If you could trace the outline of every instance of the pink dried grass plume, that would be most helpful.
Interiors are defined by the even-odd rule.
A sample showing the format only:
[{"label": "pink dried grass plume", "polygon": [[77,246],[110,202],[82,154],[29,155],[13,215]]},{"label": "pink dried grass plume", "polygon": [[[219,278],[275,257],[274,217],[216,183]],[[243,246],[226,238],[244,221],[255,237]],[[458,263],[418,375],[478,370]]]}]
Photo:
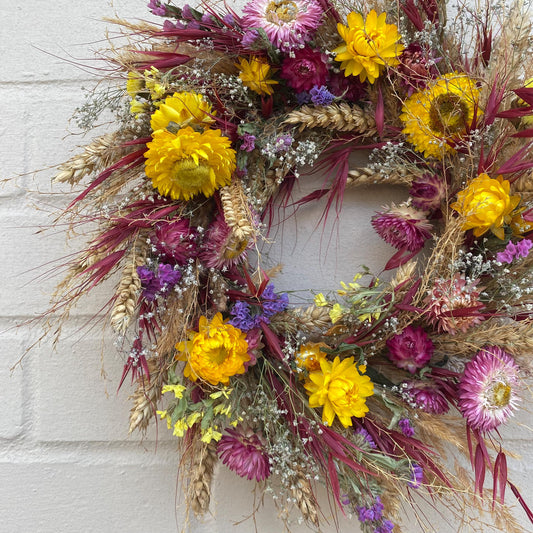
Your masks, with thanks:
[{"label": "pink dried grass plume", "polygon": [[217,448],[217,452],[220,458],[225,465],[240,476],[247,479],[261,481],[270,476],[270,467],[268,457],[264,451],[263,445],[259,436],[251,430],[244,430],[241,426],[238,430],[230,429],[226,429],[225,433],[219,442]]},{"label": "pink dried grass plume", "polygon": [[484,432],[494,430],[501,424],[506,422],[516,408],[519,400],[518,394],[519,384],[519,368],[512,356],[497,346],[488,346],[477,353],[472,360],[466,364],[464,373],[459,384],[459,398],[458,405],[462,414],[472,429]]},{"label": "pink dried grass plume", "polygon": [[426,240],[430,238],[432,226],[426,217],[426,213],[417,210],[407,204],[403,204],[399,206],[392,205],[387,212],[377,214],[372,220],[372,225],[378,234],[390,245],[400,250],[404,249],[413,252],[417,252],[421,250]]},{"label": "pink dried grass plume", "polygon": [[411,326],[407,326],[402,332],[387,340],[386,344],[389,350],[388,355],[389,359],[399,368],[406,370],[413,374],[428,363],[433,354],[434,346],[431,340],[425,331],[421,328],[415,328]]},{"label": "pink dried grass plume", "polygon": [[427,307],[425,312],[428,322],[437,328],[439,332],[444,332],[453,335],[459,331],[464,333],[470,328],[482,322],[485,318],[479,311],[484,307],[479,299],[482,288],[477,287],[479,280],[466,280],[464,276],[457,273],[451,280],[440,279],[435,281],[435,285],[424,301]]}]

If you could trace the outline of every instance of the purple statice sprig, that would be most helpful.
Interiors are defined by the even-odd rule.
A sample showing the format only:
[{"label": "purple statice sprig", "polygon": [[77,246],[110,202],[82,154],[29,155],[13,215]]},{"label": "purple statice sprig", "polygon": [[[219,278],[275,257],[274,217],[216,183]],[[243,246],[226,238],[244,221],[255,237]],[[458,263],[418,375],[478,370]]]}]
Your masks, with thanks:
[{"label": "purple statice sprig", "polygon": [[330,92],[326,86],[314,86],[309,92],[312,103],[317,106],[328,106],[334,102],[335,96]]},{"label": "purple statice sprig", "polygon": [[398,426],[402,433],[407,437],[413,437],[415,433],[415,431],[411,424],[410,420],[407,418],[403,418],[398,421]]},{"label": "purple statice sprig", "polygon": [[369,507],[361,506],[357,506],[356,509],[360,522],[366,526],[365,531],[373,531],[373,533],[388,533],[392,532],[394,525],[391,521],[383,517],[384,506],[379,496],[376,496],[374,502]]},{"label": "purple statice sprig", "polygon": [[515,243],[509,241],[504,251],[502,252],[498,252],[496,256],[496,260],[500,263],[512,263],[516,259],[520,258],[524,258],[528,256],[529,252],[533,245],[532,241],[528,239],[524,239]]},{"label": "purple statice sprig", "polygon": [[177,270],[170,264],[160,263],[155,271],[145,266],[141,266],[137,267],[137,273],[140,279],[142,288],[143,288],[142,297],[149,301],[155,300],[157,296],[159,296],[169,292],[181,278],[181,272]]},{"label": "purple statice sprig", "polygon": [[230,324],[243,331],[249,331],[255,328],[259,328],[263,324],[269,324],[271,319],[274,315],[283,311],[288,307],[288,295],[285,293],[274,293],[275,288],[273,284],[269,283],[258,298],[257,303],[249,303],[248,301],[238,300],[234,305],[230,312],[233,318],[230,320]]}]

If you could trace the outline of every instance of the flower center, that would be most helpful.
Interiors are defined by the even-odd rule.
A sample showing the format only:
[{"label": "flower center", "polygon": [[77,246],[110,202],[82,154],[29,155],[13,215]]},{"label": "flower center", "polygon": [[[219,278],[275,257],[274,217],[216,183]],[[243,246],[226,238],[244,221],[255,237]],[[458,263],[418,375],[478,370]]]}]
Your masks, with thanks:
[{"label": "flower center", "polygon": [[248,245],[248,240],[246,239],[242,240],[235,238],[228,242],[223,254],[225,259],[233,259],[241,255],[244,251]]},{"label": "flower center", "polygon": [[295,20],[298,14],[298,6],[294,1],[288,0],[272,0],[267,6],[265,16],[267,21],[281,26],[285,23],[289,23]]},{"label": "flower center", "polygon": [[489,408],[499,408],[507,406],[509,404],[511,395],[511,387],[507,384],[503,382],[499,381],[492,384],[485,393],[485,398],[487,401]]},{"label": "flower center", "polygon": [[221,365],[228,357],[228,352],[224,343],[213,343],[209,350],[206,354],[208,359],[213,363],[217,365]]},{"label": "flower center", "polygon": [[438,96],[431,102],[429,113],[429,125],[432,131],[448,136],[465,131],[468,117],[468,105],[460,96],[452,93],[446,93]]},{"label": "flower center", "polygon": [[200,188],[205,184],[209,182],[210,176],[210,167],[202,162],[196,164],[192,158],[177,160],[173,166],[172,180],[178,183],[182,187],[189,189],[196,189]]}]

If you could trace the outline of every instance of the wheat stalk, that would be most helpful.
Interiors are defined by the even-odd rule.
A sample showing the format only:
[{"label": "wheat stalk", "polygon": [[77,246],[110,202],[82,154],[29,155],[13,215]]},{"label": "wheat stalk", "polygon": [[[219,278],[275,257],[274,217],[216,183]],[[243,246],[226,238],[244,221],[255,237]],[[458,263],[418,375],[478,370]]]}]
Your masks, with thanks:
[{"label": "wheat stalk", "polygon": [[409,174],[405,171],[397,171],[385,175],[366,167],[351,169],[348,173],[348,178],[346,182],[346,186],[366,186],[380,184],[410,186],[415,176]]},{"label": "wheat stalk", "polygon": [[291,488],[291,492],[297,506],[300,511],[303,518],[317,527],[319,526],[318,511],[318,507],[309,482],[301,473],[298,473]]},{"label": "wheat stalk", "polygon": [[142,242],[142,237],[140,237],[133,246],[122,272],[122,276],[116,292],[116,298],[111,313],[111,325],[117,333],[124,334],[132,319],[134,314],[137,300],[137,296],[141,288],[141,282],[136,268],[145,264],[147,246],[146,242]]},{"label": "wheat stalk", "polygon": [[329,314],[329,309],[326,307],[318,307],[314,305],[305,308],[297,308],[293,310],[293,312],[300,328],[309,331],[323,330],[329,328],[331,325],[331,320]]},{"label": "wheat stalk", "polygon": [[86,176],[102,168],[106,167],[112,158],[116,157],[116,152],[122,148],[117,146],[119,134],[118,132],[106,134],[96,139],[86,146],[81,154],[76,155],[58,167],[58,173],[51,179],[56,183],[68,183],[72,185],[77,183]]},{"label": "wheat stalk", "polygon": [[200,516],[206,513],[209,508],[211,492],[211,485],[215,466],[218,459],[216,451],[216,444],[213,440],[209,444],[205,444],[198,438],[193,442],[191,452],[192,456],[191,463],[191,472],[189,490],[189,501],[192,509],[196,516]]},{"label": "wheat stalk", "polygon": [[243,189],[241,180],[233,176],[231,184],[220,189],[220,197],[226,223],[231,229],[238,240],[243,241],[248,241],[255,237],[256,232],[252,220],[252,216],[246,195]]},{"label": "wheat stalk", "polygon": [[161,397],[161,390],[166,372],[162,368],[158,359],[154,358],[147,361],[150,379],[149,382],[145,376],[141,376],[137,381],[137,388],[131,397],[133,400],[133,406],[130,411],[130,418],[129,435],[135,430],[146,431],[150,420],[154,415],[158,401]]},{"label": "wheat stalk", "polygon": [[318,127],[327,128],[339,131],[357,131],[366,135],[374,135],[376,131],[375,119],[373,114],[364,110],[360,107],[356,105],[351,106],[345,103],[327,105],[314,107],[306,105],[297,110],[292,111],[284,122],[286,124],[300,124],[299,132],[307,128],[314,128]]}]

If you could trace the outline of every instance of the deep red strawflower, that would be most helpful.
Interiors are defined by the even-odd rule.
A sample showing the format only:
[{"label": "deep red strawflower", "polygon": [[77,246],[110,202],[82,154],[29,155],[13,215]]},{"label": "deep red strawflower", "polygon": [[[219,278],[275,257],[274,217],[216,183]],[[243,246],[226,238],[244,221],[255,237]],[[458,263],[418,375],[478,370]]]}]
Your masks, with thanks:
[{"label": "deep red strawflower", "polygon": [[407,395],[408,399],[414,403],[414,406],[428,413],[437,415],[444,414],[449,411],[449,405],[447,400],[440,390],[432,383],[428,381],[408,381],[402,384],[402,392]]},{"label": "deep red strawflower", "polygon": [[327,61],[327,56],[319,51],[308,48],[304,48],[295,52],[293,57],[287,57],[284,59],[281,67],[280,76],[286,80],[287,84],[297,92],[309,91],[315,86],[320,86],[324,85],[328,76]]},{"label": "deep red strawflower", "polygon": [[459,383],[459,409],[471,428],[485,432],[495,429],[501,424],[506,422],[516,408],[518,402],[519,368],[512,356],[497,346],[488,346],[478,352],[473,359],[466,364],[464,374]]},{"label": "deep red strawflower", "polygon": [[418,43],[414,42],[405,48],[399,58],[400,63],[397,68],[401,81],[408,89],[408,96],[414,92],[425,88],[429,81],[435,78],[439,75],[438,71],[435,65],[435,61],[431,58],[430,51],[424,48]]},{"label": "deep red strawflower", "polygon": [[237,429],[226,429],[224,434],[217,446],[217,452],[220,458],[225,465],[240,476],[247,479],[261,481],[270,476],[270,467],[268,457],[264,451],[260,437],[255,433],[250,430],[245,431],[241,426]]},{"label": "deep red strawflower", "polygon": [[398,367],[406,370],[413,374],[419,369],[425,366],[432,357],[434,349],[433,343],[425,331],[421,328],[415,328],[408,326],[400,333],[385,341],[389,351],[388,354],[389,359]]},{"label": "deep red strawflower", "polygon": [[411,252],[416,252],[421,250],[424,245],[425,241],[431,237],[432,224],[427,220],[425,213],[417,210],[407,204],[403,204],[399,206],[392,205],[387,212],[377,214],[372,220],[372,225],[378,234],[389,244],[398,249],[405,249]]}]

